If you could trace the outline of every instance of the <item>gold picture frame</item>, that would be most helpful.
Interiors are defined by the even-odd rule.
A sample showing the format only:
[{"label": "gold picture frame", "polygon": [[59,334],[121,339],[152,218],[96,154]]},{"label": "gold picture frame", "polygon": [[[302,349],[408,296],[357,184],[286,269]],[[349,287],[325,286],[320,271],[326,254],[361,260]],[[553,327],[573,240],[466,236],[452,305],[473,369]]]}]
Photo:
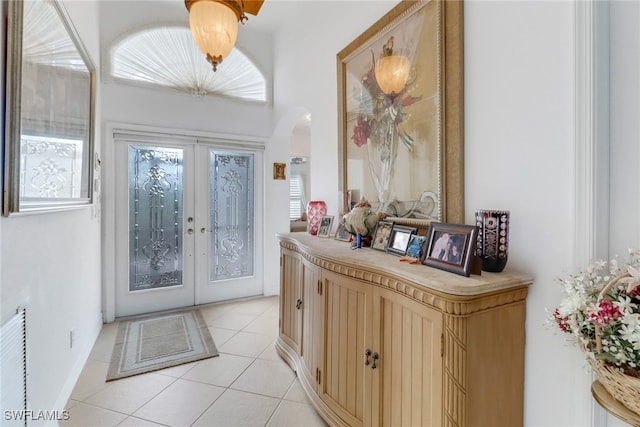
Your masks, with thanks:
[{"label": "gold picture frame", "polygon": [[286,164],[284,163],[274,163],[273,166],[273,179],[276,180],[285,180],[286,178],[285,172]]},{"label": "gold picture frame", "polygon": [[[464,222],[463,102],[463,1],[430,1],[419,0],[401,2],[341,51],[337,54],[339,128],[339,186],[344,212],[361,199],[367,199],[377,211],[395,217],[409,217],[427,221]],[[382,82],[382,57],[406,57],[406,81],[395,89]]]}]

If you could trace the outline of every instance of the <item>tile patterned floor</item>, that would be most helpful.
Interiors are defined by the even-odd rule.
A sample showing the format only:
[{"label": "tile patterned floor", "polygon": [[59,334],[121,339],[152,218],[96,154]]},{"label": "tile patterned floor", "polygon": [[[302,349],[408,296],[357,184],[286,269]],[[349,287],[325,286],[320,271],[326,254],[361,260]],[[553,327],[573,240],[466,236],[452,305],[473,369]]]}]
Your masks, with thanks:
[{"label": "tile patterned floor", "polygon": [[67,405],[70,416],[68,420],[61,423],[61,427],[123,427],[188,426],[208,427],[265,426],[271,427],[290,426],[327,426],[315,412],[302,390],[295,374],[275,351],[274,342],[278,332],[278,297],[265,297],[204,306],[201,310],[220,354],[218,357],[106,383],[106,375],[117,330],[117,322],[104,325]]}]

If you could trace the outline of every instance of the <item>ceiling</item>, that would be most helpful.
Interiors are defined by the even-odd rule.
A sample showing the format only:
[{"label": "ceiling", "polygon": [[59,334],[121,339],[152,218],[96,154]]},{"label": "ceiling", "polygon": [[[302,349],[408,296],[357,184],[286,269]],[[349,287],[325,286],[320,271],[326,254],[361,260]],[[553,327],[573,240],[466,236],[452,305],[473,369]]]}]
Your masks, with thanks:
[{"label": "ceiling", "polygon": [[[257,15],[247,14],[248,19],[244,25],[245,27],[271,33],[275,33],[280,26],[289,21],[294,21],[300,19],[304,14],[302,10],[302,6],[305,2],[314,0],[265,0]],[[183,0],[142,0],[146,2],[161,4],[163,8],[170,8],[174,10],[175,16],[182,16],[187,20],[188,14]]]}]

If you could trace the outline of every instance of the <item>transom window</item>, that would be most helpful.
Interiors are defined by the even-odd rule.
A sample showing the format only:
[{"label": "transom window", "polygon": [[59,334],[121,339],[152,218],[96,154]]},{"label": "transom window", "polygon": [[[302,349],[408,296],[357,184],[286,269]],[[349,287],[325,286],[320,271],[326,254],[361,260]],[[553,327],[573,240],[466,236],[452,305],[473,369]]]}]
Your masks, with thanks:
[{"label": "transom window", "polygon": [[188,27],[174,26],[167,26],[141,30],[118,41],[111,47],[109,62],[109,75],[116,80],[132,84],[155,85],[178,90],[200,96],[215,94],[244,100],[262,102],[267,101],[266,79],[262,73],[245,54],[236,48],[224,60],[215,73],[197,46]]}]

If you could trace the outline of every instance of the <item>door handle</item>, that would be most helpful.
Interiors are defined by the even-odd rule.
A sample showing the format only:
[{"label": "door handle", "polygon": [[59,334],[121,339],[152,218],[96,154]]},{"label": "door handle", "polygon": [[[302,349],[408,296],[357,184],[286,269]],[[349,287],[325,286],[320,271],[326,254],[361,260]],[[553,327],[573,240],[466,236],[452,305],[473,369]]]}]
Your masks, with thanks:
[{"label": "door handle", "polygon": [[379,358],[379,354],[376,352],[377,353],[373,353],[372,357],[373,361],[371,368],[374,369],[378,368],[377,367],[376,363]]},{"label": "door handle", "polygon": [[194,232],[195,231],[191,228],[190,228],[188,229],[187,230],[187,234],[192,235]]},{"label": "door handle", "polygon": [[296,309],[300,310],[300,309],[302,305],[302,300],[300,299],[298,299],[296,303]]},{"label": "door handle", "polygon": [[201,228],[200,232],[203,234],[207,232],[205,231],[207,231],[205,227]]},{"label": "door handle", "polygon": [[365,358],[364,365],[367,366],[370,364],[369,359],[369,357],[372,355],[371,350],[367,349],[365,351]]}]

